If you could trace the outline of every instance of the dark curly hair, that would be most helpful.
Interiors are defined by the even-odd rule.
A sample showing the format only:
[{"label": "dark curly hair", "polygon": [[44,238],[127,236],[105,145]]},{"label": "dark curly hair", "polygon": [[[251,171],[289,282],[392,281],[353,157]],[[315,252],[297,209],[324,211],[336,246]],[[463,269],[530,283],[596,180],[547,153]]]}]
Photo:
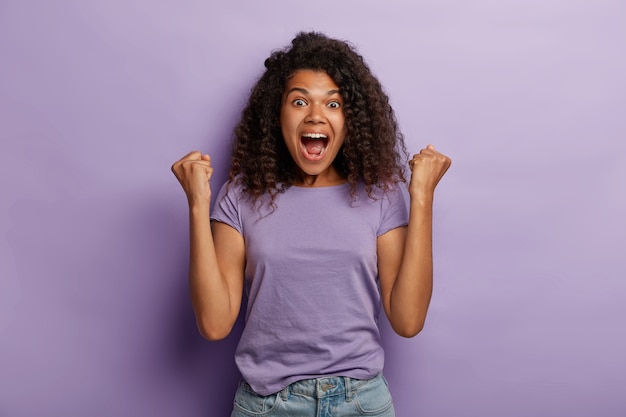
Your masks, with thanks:
[{"label": "dark curly hair", "polygon": [[370,197],[373,185],[385,191],[398,182],[405,182],[403,158],[407,156],[403,136],[399,130],[396,118],[386,93],[363,59],[349,43],[330,38],[319,32],[301,32],[293,39],[290,47],[274,52],[265,61],[265,71],[252,89],[250,97],[235,131],[230,179],[242,183],[244,191],[257,203],[268,193],[272,206],[278,193],[282,192],[294,183],[296,168],[284,142],[280,126],[280,117],[282,97],[287,80],[298,70],[304,69],[322,71],[328,74],[339,88],[344,104],[343,108],[347,132],[344,143],[333,164],[335,168],[351,185],[351,193],[354,197],[357,182],[363,182]]}]

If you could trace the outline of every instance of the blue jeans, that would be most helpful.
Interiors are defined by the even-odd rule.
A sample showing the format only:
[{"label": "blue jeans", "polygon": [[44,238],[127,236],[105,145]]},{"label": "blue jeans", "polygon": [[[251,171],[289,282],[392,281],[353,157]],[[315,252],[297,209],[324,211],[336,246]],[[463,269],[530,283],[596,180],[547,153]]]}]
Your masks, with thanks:
[{"label": "blue jeans", "polygon": [[356,417],[360,416],[383,417],[395,417],[391,396],[386,381],[381,373],[379,375],[369,380],[360,380],[347,377],[328,377],[304,380],[296,382],[279,392],[268,396],[263,396],[256,394],[244,380],[240,383],[234,399],[234,407],[231,417]]}]

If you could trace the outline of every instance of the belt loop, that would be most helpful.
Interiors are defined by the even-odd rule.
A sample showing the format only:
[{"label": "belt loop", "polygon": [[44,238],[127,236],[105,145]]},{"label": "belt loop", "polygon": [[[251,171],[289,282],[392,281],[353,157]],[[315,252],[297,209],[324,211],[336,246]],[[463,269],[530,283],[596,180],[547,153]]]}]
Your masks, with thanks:
[{"label": "belt loop", "polygon": [[350,402],[352,399],[352,390],[350,382],[351,382],[351,378],[349,377],[344,377],[345,390],[346,402]]},{"label": "belt loop", "polygon": [[279,394],[284,402],[288,401],[289,397],[290,390],[290,386],[288,386],[281,390]]}]

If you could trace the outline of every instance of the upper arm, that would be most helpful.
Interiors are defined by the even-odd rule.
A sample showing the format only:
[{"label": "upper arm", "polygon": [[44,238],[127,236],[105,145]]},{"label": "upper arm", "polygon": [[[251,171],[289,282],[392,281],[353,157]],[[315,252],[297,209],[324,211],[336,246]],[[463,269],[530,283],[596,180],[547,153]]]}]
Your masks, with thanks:
[{"label": "upper arm", "polygon": [[402,261],[407,230],[407,226],[392,229],[377,238],[378,271],[382,302],[387,316],[389,319],[391,308],[391,298],[392,290],[398,275]]}]

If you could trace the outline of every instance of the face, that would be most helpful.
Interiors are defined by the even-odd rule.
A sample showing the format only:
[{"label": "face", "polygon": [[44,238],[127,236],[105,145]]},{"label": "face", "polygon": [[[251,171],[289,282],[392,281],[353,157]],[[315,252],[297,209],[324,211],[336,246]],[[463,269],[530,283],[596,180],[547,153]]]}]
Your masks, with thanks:
[{"label": "face", "polygon": [[343,144],[346,133],[345,118],[343,111],[343,102],[337,85],[325,72],[309,70],[298,70],[287,80],[282,99],[280,120],[283,137],[286,145],[302,176],[302,183],[312,185],[328,185],[342,181],[332,164]]}]

